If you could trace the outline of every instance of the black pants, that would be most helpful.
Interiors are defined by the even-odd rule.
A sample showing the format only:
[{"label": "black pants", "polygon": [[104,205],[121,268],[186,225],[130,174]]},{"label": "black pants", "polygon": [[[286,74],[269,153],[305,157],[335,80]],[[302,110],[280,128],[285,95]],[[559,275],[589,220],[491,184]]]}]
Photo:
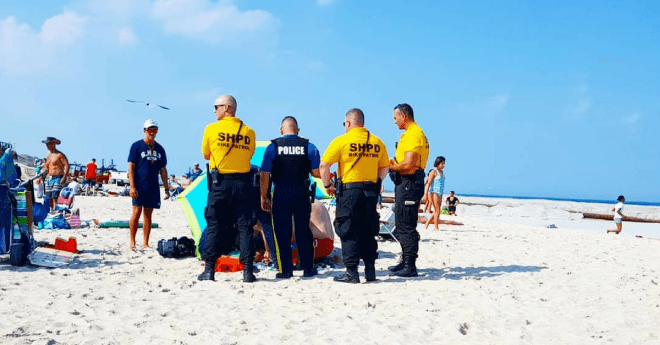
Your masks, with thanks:
[{"label": "black pants", "polygon": [[252,213],[253,201],[253,192],[249,175],[245,174],[245,178],[222,179],[216,183],[209,184],[210,191],[208,195],[205,216],[207,223],[204,246],[202,256],[203,260],[207,262],[214,262],[223,252],[223,248],[229,248],[235,241],[232,229],[235,224],[238,231],[240,254],[240,262],[244,264],[253,262],[254,254],[251,238],[253,231],[249,226],[249,220]]},{"label": "black pants", "polygon": [[418,210],[424,186],[423,184],[416,183],[414,179],[407,179],[403,178],[399,184],[395,186],[395,224],[399,242],[401,244],[403,255],[411,258],[416,259],[418,253],[420,236],[417,229]]},{"label": "black pants", "polygon": [[377,201],[378,191],[361,188],[345,189],[341,195],[337,197],[336,217],[334,223],[336,234],[340,237],[342,245],[342,256],[346,266],[358,266],[360,258],[364,261],[365,265],[374,263],[378,255],[377,250],[377,242],[375,238],[379,230],[379,215],[377,209]]},{"label": "black pants", "polygon": [[291,240],[293,227],[292,220],[295,225],[295,232],[296,244],[298,252],[299,263],[302,269],[311,269],[313,265],[314,248],[313,247],[313,237],[309,226],[311,207],[308,187],[305,185],[290,185],[276,184],[273,189],[272,210],[275,238],[277,245],[277,256],[280,272],[285,273],[293,273]]}]

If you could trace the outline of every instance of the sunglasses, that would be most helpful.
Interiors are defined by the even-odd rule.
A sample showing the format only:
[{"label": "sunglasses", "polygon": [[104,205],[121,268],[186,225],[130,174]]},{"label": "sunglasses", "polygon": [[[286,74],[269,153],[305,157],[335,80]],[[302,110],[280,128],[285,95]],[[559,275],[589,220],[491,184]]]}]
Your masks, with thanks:
[{"label": "sunglasses", "polygon": [[216,112],[219,108],[220,107],[224,107],[225,105],[228,109],[229,108],[232,106],[225,104],[221,104],[223,105],[216,105],[215,104],[214,109]]},{"label": "sunglasses", "polygon": [[403,104],[398,104],[393,108],[395,109],[399,109],[402,105]]},{"label": "sunglasses", "polygon": [[152,133],[158,133],[158,128],[150,128],[146,129],[147,132]]}]

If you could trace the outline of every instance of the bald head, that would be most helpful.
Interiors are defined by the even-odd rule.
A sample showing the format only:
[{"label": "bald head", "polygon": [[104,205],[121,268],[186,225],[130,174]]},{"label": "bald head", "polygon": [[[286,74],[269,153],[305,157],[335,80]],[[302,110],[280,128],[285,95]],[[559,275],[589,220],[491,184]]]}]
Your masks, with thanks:
[{"label": "bald head", "polygon": [[352,122],[350,123],[355,126],[352,127],[363,127],[364,125],[364,114],[360,109],[356,108],[351,108],[346,114],[345,118],[346,120]]},{"label": "bald head", "polygon": [[283,135],[292,134],[297,135],[299,132],[298,124],[296,119],[294,117],[290,116],[286,116],[282,121],[281,126],[281,134]]},{"label": "bald head", "polygon": [[230,114],[235,115],[237,107],[237,103],[235,99],[232,95],[222,95],[218,97],[217,97],[215,101],[215,105],[216,109],[220,107],[224,107],[226,109],[220,109],[225,111]]}]

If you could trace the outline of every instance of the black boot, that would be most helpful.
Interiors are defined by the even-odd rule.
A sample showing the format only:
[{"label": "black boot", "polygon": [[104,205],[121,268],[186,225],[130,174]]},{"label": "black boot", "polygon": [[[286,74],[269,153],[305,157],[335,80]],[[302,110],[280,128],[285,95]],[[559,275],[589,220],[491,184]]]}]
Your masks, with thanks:
[{"label": "black boot", "polygon": [[365,277],[367,282],[371,282],[376,280],[376,275],[375,264],[373,263],[369,264],[365,264]]},{"label": "black boot", "polygon": [[404,268],[404,256],[402,253],[402,256],[401,256],[398,264],[393,266],[389,266],[388,269],[389,271],[393,272],[398,271]]},{"label": "black boot", "polygon": [[396,271],[390,273],[390,276],[409,277],[417,277],[418,275],[415,264],[415,258],[410,258],[406,257],[404,260],[404,266],[402,270]]},{"label": "black boot", "polygon": [[205,261],[205,267],[204,271],[196,278],[200,281],[209,280],[214,281],[215,267],[215,262],[213,261]]},{"label": "black boot", "polygon": [[318,275],[318,270],[314,267],[315,268],[308,269],[304,269],[303,272],[303,277],[310,278],[308,277],[312,277]]},{"label": "black boot", "polygon": [[243,277],[243,282],[251,283],[257,280],[256,276],[253,273],[253,262],[249,262],[249,263],[244,264]]},{"label": "black boot", "polygon": [[353,283],[355,284],[360,283],[357,268],[357,266],[346,267],[346,273],[340,276],[334,278],[333,280],[337,282]]}]

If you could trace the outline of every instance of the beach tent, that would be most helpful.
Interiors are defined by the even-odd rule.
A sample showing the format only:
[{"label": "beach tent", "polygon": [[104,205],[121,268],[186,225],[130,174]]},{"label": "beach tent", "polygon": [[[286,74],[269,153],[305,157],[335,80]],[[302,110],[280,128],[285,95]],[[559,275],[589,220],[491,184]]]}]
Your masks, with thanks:
[{"label": "beach tent", "polygon": [[[207,184],[207,173],[205,170],[200,176],[191,183],[177,198],[183,208],[191,230],[191,232],[196,244],[199,244],[202,233],[205,229],[207,224],[204,215],[204,211],[206,206],[208,193]],[[268,141],[257,141],[255,152],[251,160],[251,165],[260,166],[262,162],[266,147],[271,143]],[[324,188],[321,179],[313,178],[317,185],[316,198],[319,199],[330,198]],[[199,251],[197,253],[198,259],[200,256]]]}]

